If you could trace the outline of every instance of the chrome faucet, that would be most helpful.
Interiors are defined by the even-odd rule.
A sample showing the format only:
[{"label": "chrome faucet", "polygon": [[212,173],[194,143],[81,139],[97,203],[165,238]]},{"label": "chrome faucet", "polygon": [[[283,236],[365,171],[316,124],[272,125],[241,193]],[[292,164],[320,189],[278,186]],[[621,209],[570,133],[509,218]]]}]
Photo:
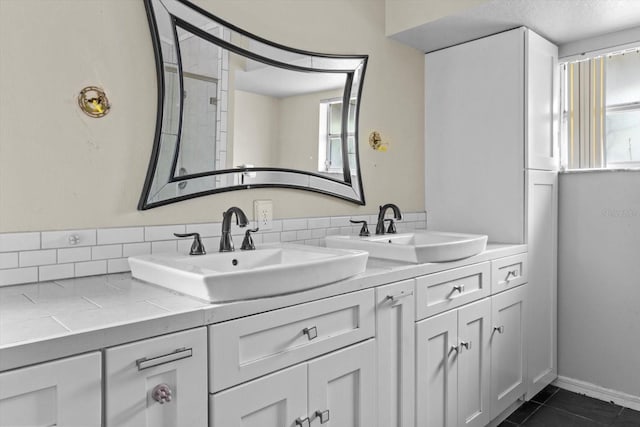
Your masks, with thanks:
[{"label": "chrome faucet", "polygon": [[[389,203],[379,207],[379,211],[376,228],[376,235],[385,234],[385,230],[384,226],[385,218],[384,219],[386,212],[390,207],[393,211],[394,215],[394,219],[401,220],[402,216],[399,208],[394,204]],[[387,232],[390,233],[395,233],[395,227],[392,221]]]},{"label": "chrome faucet", "polygon": [[236,218],[236,222],[238,226],[243,227],[248,226],[248,220],[244,212],[240,208],[236,207],[230,207],[227,211],[223,213],[222,229],[222,233],[220,241],[220,245],[219,252],[226,252],[235,251],[234,247],[231,234],[231,218],[235,212]]}]

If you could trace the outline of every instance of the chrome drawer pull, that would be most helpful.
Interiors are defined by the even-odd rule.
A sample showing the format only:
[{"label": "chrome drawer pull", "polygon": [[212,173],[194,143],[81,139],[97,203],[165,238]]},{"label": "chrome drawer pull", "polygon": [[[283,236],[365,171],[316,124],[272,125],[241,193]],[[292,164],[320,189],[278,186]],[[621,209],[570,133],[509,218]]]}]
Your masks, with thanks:
[{"label": "chrome drawer pull", "polygon": [[513,276],[514,279],[518,277],[517,272],[516,270],[512,270],[508,272],[506,277],[505,280],[507,282],[509,282],[510,278]]},{"label": "chrome drawer pull", "polygon": [[501,334],[504,332],[504,326],[500,326],[498,327],[494,327],[493,330],[495,332],[497,332]]},{"label": "chrome drawer pull", "polygon": [[465,341],[461,342],[460,341],[460,346],[465,348],[467,350],[471,349],[471,341],[463,342]]},{"label": "chrome drawer pull", "polygon": [[151,358],[143,358],[136,360],[136,364],[139,370],[144,370],[156,366],[172,362],[191,357],[193,352],[191,348],[178,348],[174,352],[167,354]]},{"label": "chrome drawer pull", "polygon": [[296,419],[295,423],[296,427],[310,427],[310,419],[307,417],[303,418],[301,417],[297,419]]},{"label": "chrome drawer pull", "polygon": [[452,288],[452,292],[454,291],[458,291],[459,293],[463,293],[465,288],[464,284],[460,284],[462,285],[454,285]]},{"label": "chrome drawer pull", "polygon": [[322,411],[318,410],[315,413],[316,417],[319,417],[321,425],[327,423],[330,419],[330,414],[329,410]]},{"label": "chrome drawer pull", "polygon": [[309,342],[317,337],[317,328],[314,326],[310,328],[304,328],[303,330],[303,334],[307,335]]},{"label": "chrome drawer pull", "polygon": [[403,291],[398,294],[394,295],[387,295],[385,299],[388,301],[395,302],[399,300],[413,295],[413,291],[405,292]]}]

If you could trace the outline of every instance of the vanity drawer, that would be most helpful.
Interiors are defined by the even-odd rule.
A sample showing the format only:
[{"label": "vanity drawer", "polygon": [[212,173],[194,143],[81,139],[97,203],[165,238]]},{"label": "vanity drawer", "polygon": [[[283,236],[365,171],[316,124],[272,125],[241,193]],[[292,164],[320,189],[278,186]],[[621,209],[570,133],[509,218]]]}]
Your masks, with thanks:
[{"label": "vanity drawer", "polygon": [[357,292],[325,299],[243,318],[210,326],[209,344],[210,348],[210,392],[216,392],[271,372],[375,336],[375,301],[373,288]]},{"label": "vanity drawer", "polygon": [[516,255],[502,258],[491,261],[492,269],[492,273],[491,294],[495,294],[500,292],[523,284],[527,282],[527,253],[526,253]]},{"label": "vanity drawer", "polygon": [[416,320],[420,320],[442,312],[468,303],[490,295],[490,277],[491,269],[489,261],[420,277],[416,279]]}]

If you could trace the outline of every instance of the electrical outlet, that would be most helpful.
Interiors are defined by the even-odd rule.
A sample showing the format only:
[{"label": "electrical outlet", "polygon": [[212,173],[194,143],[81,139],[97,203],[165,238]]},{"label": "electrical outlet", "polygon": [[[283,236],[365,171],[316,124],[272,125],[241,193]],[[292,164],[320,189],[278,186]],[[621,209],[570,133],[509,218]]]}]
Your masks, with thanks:
[{"label": "electrical outlet", "polygon": [[273,220],[273,208],[271,200],[254,200],[254,219],[256,222],[257,227],[261,230],[269,230],[273,228],[272,222]]}]

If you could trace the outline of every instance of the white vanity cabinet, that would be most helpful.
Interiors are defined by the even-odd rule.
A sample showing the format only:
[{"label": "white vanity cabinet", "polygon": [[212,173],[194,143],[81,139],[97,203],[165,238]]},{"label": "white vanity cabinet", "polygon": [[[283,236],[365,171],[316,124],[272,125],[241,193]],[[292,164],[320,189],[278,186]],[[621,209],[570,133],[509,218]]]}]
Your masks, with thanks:
[{"label": "white vanity cabinet", "polygon": [[0,374],[0,427],[31,426],[101,427],[101,387],[101,353],[95,352],[1,373]]},{"label": "white vanity cabinet", "polygon": [[416,362],[417,386],[416,390],[417,426],[426,427],[449,427],[464,426],[483,427],[490,422],[490,363],[491,299],[486,298],[460,308],[421,321],[416,324],[417,358]]},{"label": "white vanity cabinet", "polygon": [[375,398],[376,394],[375,363],[375,340],[369,340],[310,361],[251,381],[212,395],[210,409],[211,427],[290,427],[299,426],[306,427],[321,425],[340,427],[367,427],[376,426]]},{"label": "white vanity cabinet", "polygon": [[208,423],[207,410],[207,329],[202,327],[106,349],[104,362],[105,382],[105,415],[106,427],[170,427],[179,426],[206,427]]},{"label": "white vanity cabinet", "polygon": [[414,293],[415,281],[412,279],[376,288],[376,337],[377,371],[378,384],[377,389],[377,411],[378,427],[415,427],[415,297]]}]

